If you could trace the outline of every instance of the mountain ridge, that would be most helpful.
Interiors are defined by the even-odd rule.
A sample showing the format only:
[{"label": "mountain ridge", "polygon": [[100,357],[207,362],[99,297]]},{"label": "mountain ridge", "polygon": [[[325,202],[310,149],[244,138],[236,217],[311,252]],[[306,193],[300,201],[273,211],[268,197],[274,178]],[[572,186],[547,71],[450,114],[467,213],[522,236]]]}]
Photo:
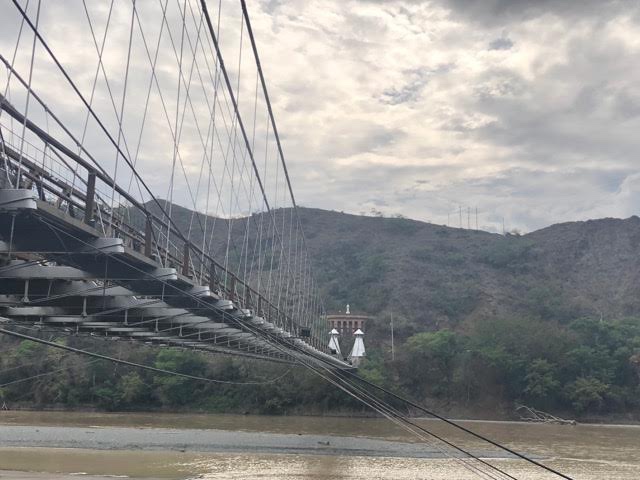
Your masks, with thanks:
[{"label": "mountain ridge", "polygon": [[[419,331],[447,328],[464,330],[482,319],[517,315],[564,323],[583,316],[620,317],[640,314],[640,218],[633,216],[626,219],[607,218],[558,223],[526,234],[500,234],[439,225],[407,218],[367,216],[299,206],[298,211],[319,285],[329,311],[339,311],[349,302],[353,311],[371,314],[375,319],[369,328],[375,342],[382,340],[389,315],[393,312],[399,337],[407,337]],[[191,225],[192,238],[197,239],[202,233],[190,210],[173,205],[173,218],[179,226]],[[241,224],[247,217],[232,220]]]}]

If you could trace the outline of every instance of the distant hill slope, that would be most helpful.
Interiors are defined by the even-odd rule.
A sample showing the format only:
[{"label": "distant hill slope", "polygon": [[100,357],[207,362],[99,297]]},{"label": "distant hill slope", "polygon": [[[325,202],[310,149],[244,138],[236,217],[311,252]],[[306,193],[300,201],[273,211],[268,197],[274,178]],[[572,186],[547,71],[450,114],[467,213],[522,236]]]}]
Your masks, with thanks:
[{"label": "distant hill slope", "polygon": [[[486,318],[506,316],[533,316],[564,323],[584,315],[610,317],[640,315],[640,220],[637,216],[625,220],[606,219],[558,224],[522,236],[497,234],[442,226],[401,218],[368,217],[300,207],[300,213],[318,280],[329,310],[337,311],[349,302],[354,312],[365,312],[378,318],[369,329],[370,340],[385,336],[389,317],[393,311],[398,338],[403,339],[416,332],[446,327],[465,330],[472,324]],[[187,231],[190,222],[193,239],[201,238],[198,219],[191,222],[192,211],[173,205],[173,219]],[[226,234],[225,220],[217,219],[221,235],[215,240],[220,246]]]},{"label": "distant hill slope", "polygon": [[533,316],[564,322],[585,315],[602,315],[608,318],[640,314],[640,218],[634,217],[625,220],[607,219],[559,224],[522,236],[505,236],[470,230],[446,227],[400,218],[364,217],[312,209],[301,209],[302,219],[326,298],[334,309],[349,302],[356,311],[363,310],[386,320],[393,310],[402,337],[420,330],[447,327],[459,328],[483,318],[510,315]]}]

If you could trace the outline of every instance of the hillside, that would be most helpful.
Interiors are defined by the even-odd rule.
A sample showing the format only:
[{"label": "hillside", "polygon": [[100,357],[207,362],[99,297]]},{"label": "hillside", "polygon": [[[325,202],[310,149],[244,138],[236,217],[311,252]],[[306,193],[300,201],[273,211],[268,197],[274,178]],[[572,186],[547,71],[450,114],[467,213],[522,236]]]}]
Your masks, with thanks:
[{"label": "hillside", "polygon": [[[354,311],[370,314],[376,318],[368,333],[377,336],[393,311],[398,337],[402,339],[420,331],[448,328],[465,330],[472,324],[483,319],[516,315],[564,323],[583,316],[613,318],[640,315],[640,220],[637,216],[625,220],[606,219],[558,224],[524,235],[501,235],[480,231],[446,227],[407,219],[360,216],[300,207],[300,215],[317,278],[329,311],[339,311],[348,302]],[[173,205],[173,219],[183,232],[191,231],[191,238],[197,242],[202,236],[203,215],[192,218],[192,211]],[[214,254],[222,252],[227,233],[226,220],[216,219],[218,233],[214,237]],[[245,219],[235,219],[232,232],[239,244]]]},{"label": "hillside", "polygon": [[559,224],[522,236],[493,234],[485,232],[446,227],[400,218],[365,217],[312,209],[301,209],[301,215],[310,248],[327,302],[335,310],[349,302],[356,311],[365,311],[383,320],[393,311],[405,328],[398,333],[407,336],[416,331],[443,328],[464,328],[470,323],[497,316],[520,315],[564,322],[586,315],[608,317],[632,316],[640,313],[640,220],[637,216],[625,220],[607,219]]},{"label": "hillside", "polygon": [[[524,235],[501,235],[435,225],[402,218],[367,217],[301,207],[300,213],[317,278],[330,313],[340,311],[349,302],[353,313],[368,313],[374,318],[366,326],[367,361],[361,374],[451,414],[510,417],[515,404],[521,403],[573,416],[614,414],[637,419],[640,406],[640,218],[606,219],[558,224]],[[212,242],[214,256],[222,258],[230,225],[233,244],[242,245],[246,222],[261,221],[260,214],[247,219],[217,220]],[[192,241],[202,238],[203,216],[173,205],[173,219],[183,232],[191,232]],[[394,315],[396,360],[391,357],[389,320]],[[292,212],[278,209],[277,220]],[[350,339],[343,338],[343,348],[348,352]],[[322,395],[312,402],[324,403]],[[284,395],[282,405],[292,400]]]},{"label": "hillside", "polygon": [[[300,213],[317,278],[330,312],[341,310],[349,302],[354,313],[368,313],[374,318],[366,327],[367,358],[359,373],[368,379],[405,394],[443,413],[456,416],[514,418],[514,404],[525,404],[572,418],[596,415],[621,420],[640,421],[640,218],[608,219],[559,224],[522,236],[507,236],[434,225],[401,218],[364,217],[302,207]],[[207,411],[281,413],[359,412],[363,408],[304,369],[293,369],[285,381],[260,385],[208,385],[131,369],[118,369],[31,343],[2,337],[0,367],[5,373],[0,398],[12,405],[119,410],[186,409]],[[281,366],[169,349],[157,349],[64,335],[61,342],[188,374],[242,382],[282,375]],[[213,257],[242,265],[237,246],[242,245],[246,222],[266,220],[257,214],[249,219],[205,219],[210,231],[216,220],[211,241]],[[174,204],[172,217],[180,230],[199,243],[205,218]],[[275,261],[260,266],[253,274],[268,276],[278,269]],[[390,351],[389,318],[393,312],[395,329],[395,358]],[[52,366],[63,363],[65,375],[47,375]],[[278,209],[276,221],[292,212]],[[229,228],[234,246],[226,251]],[[344,351],[350,349],[350,339],[344,338]],[[21,383],[23,378],[38,378],[37,382]]]}]

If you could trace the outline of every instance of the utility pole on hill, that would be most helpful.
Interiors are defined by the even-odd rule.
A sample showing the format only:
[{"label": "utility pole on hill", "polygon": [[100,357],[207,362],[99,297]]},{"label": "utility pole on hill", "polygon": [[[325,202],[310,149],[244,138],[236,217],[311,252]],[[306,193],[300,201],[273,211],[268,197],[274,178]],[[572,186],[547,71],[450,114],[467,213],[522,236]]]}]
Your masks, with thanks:
[{"label": "utility pole on hill", "polygon": [[392,361],[395,361],[394,339],[394,327],[393,318],[393,314],[391,311],[391,320],[390,324],[391,330],[391,345]]}]

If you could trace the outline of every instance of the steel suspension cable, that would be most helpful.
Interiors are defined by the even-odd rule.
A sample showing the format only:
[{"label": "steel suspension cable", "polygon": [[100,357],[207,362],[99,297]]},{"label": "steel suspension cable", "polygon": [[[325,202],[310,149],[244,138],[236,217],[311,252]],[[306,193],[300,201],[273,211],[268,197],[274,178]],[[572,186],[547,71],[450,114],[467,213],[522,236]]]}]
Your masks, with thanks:
[{"label": "steel suspension cable", "polygon": [[[423,440],[427,440],[422,435],[414,430],[415,428],[423,432],[452,447],[495,471],[499,474],[512,479],[514,478],[499,468],[486,462],[467,451],[461,448],[420,426],[410,421],[400,414],[394,409],[368,392],[363,391],[354,385],[344,381],[344,379],[336,374],[333,369],[323,365],[325,362],[320,359],[320,365],[314,366],[304,360],[305,354],[296,346],[288,342],[288,347],[297,352],[300,352],[303,358],[298,358],[298,362],[312,371],[322,378],[354,398],[382,415],[386,418]],[[478,469],[478,467],[469,465],[463,462],[465,467],[477,474],[488,476],[490,478],[498,478],[491,474]],[[248,330],[253,330],[257,333],[252,327],[247,326]],[[336,378],[337,381],[332,380],[332,376]],[[461,460],[454,457],[454,460]],[[326,372],[324,375],[322,371]],[[341,380],[343,384],[339,383]]]},{"label": "steel suspension cable", "polygon": [[[14,69],[13,69],[22,36],[25,21],[23,17],[21,20],[14,50],[12,57],[11,64],[3,60],[8,70],[7,76],[7,80],[3,95],[7,97],[8,95],[11,79]],[[7,182],[11,182],[5,147],[5,140],[3,135],[2,137],[2,151],[4,158],[5,171]],[[2,106],[0,103],[0,120],[3,112]],[[28,9],[30,0],[26,1],[25,9]]]},{"label": "steel suspension cable", "polygon": [[[297,220],[300,223],[299,213],[288,170],[285,160],[284,154],[276,124],[264,74],[262,68],[252,27],[245,0],[240,0],[241,6],[253,52],[257,70],[261,81],[263,92],[276,142],[283,169],[290,195],[293,207],[295,209]],[[307,247],[304,232],[302,232],[302,236],[304,243],[306,249]]]},{"label": "steel suspension cable", "polygon": [[[50,371],[41,373],[31,376],[25,378],[19,379],[1,384],[0,385],[0,389],[13,385],[33,380],[39,378],[55,374],[64,371],[69,370],[75,366],[66,366]],[[99,361],[99,359],[95,359],[91,361],[86,365],[90,365]]]},{"label": "steel suspension cable", "polygon": [[536,466],[568,480],[573,480],[572,478],[527,456],[516,451],[485,436],[477,433],[463,426],[458,423],[440,415],[427,408],[401,396],[387,389],[365,379],[359,375],[347,372],[350,375],[357,379],[357,380],[385,393],[390,396],[441,421],[479,439],[484,441]]},{"label": "steel suspension cable", "polygon": [[[122,144],[127,155],[125,156],[120,147],[120,141],[115,141],[111,135],[108,139],[113,143],[116,148],[116,155],[120,155],[125,160],[131,156],[127,140],[122,129],[122,119],[119,113],[114,94],[105,67],[103,60],[103,50],[99,47],[92,21],[86,6],[86,0],[82,0],[85,7],[85,12],[91,34],[94,47],[98,57],[98,69],[102,72],[110,103],[112,109],[118,126],[118,135],[122,140]],[[88,107],[88,111],[97,119],[93,112],[93,107],[91,102],[87,103],[84,97],[80,96],[83,103]],[[104,38],[106,43],[106,29]],[[62,73],[66,76],[66,70]]]},{"label": "steel suspension cable", "polygon": [[[119,126],[118,130],[117,145],[119,149],[121,139],[123,138],[122,126],[124,119],[124,111],[125,107],[129,75],[131,57],[135,9],[135,0],[134,0],[131,17],[129,33],[129,37],[124,79],[124,84],[120,109],[120,114],[118,118]],[[114,210],[114,202],[116,190],[116,183],[120,156],[116,151],[115,168],[114,166],[113,182],[111,190],[111,203],[110,208],[112,217],[111,220],[111,234],[114,234],[115,225],[113,220]]]},{"label": "steel suspension cable", "polygon": [[[152,70],[152,77],[156,84],[163,110],[173,141],[176,143],[178,134],[171,125],[166,105],[162,91],[157,78]],[[180,58],[176,50],[174,41],[166,17],[166,7],[168,2],[165,2],[165,4],[161,6],[163,13],[162,27],[167,26],[166,30],[177,62],[180,63]],[[195,110],[189,94],[187,91],[185,98],[185,105],[187,100],[194,116],[194,118],[199,137],[204,149],[206,149],[206,142],[203,141],[201,131],[195,116]],[[195,198],[194,197],[185,172],[180,152],[178,151],[177,155],[184,175],[187,180],[187,187],[194,209],[196,208]],[[140,19],[136,14],[137,19],[142,39],[143,44],[149,60],[151,63],[151,58]],[[220,206],[221,194],[221,188],[218,188],[214,179],[214,184],[218,193],[218,207]],[[189,43],[192,53],[195,55],[193,47],[191,47],[190,38],[188,32],[185,32],[187,41]],[[200,217],[198,216],[197,218],[202,230],[202,226]],[[199,70],[197,62],[194,64],[199,75]],[[179,75],[186,84],[186,80],[182,77],[182,73],[179,71]],[[164,209],[162,210],[165,217],[169,216]],[[216,135],[221,146],[220,139],[216,131]],[[236,203],[239,202],[236,192]],[[209,159],[209,165],[211,169],[211,162]],[[225,162],[225,170],[227,167],[226,160]],[[214,100],[218,96],[214,95]],[[173,224],[172,220],[169,224]],[[170,203],[170,209],[172,204]],[[182,238],[186,241],[186,238]]]},{"label": "steel suspension cable", "polygon": [[68,346],[12,331],[4,328],[0,328],[0,333],[25,340],[29,340],[38,343],[70,352],[112,362],[158,373],[180,377],[209,383],[237,385],[260,385],[272,383],[279,380],[290,373],[293,367],[289,369],[283,374],[275,378],[264,381],[239,382],[215,379],[182,373],[129,361],[115,358],[110,356]]},{"label": "steel suspension cable", "polygon": [[[161,212],[166,213],[162,205],[155,196],[148,185],[142,178],[131,161],[117,145],[117,143],[106,127],[89,104],[69,75],[40,33],[20,5],[17,0],[12,0],[13,4],[25,20],[37,37],[43,47],[49,55],[65,78],[69,84],[96,121],[109,140],[116,148],[122,157],[135,174]],[[169,221],[175,229],[180,237],[180,230],[176,224],[170,219]]]},{"label": "steel suspension cable", "polygon": [[[208,23],[210,27],[210,20],[208,17],[208,13],[206,13]],[[237,113],[237,111],[238,107],[236,103],[235,108]],[[259,182],[261,182],[260,181],[259,177],[257,177]],[[37,33],[37,29],[33,31]],[[283,252],[281,249],[281,256]],[[289,184],[289,188],[290,186],[290,182],[288,182]],[[28,19],[27,20],[30,24],[30,22]],[[255,161],[254,163],[254,168],[255,166]],[[291,248],[290,244],[289,247],[290,248]],[[206,6],[203,7],[206,8]],[[119,146],[118,149],[119,151]],[[268,209],[268,204],[267,207]],[[284,222],[284,217],[283,220]],[[204,2],[203,3],[204,5]],[[244,2],[243,3],[244,5]],[[39,34],[38,35],[39,37]],[[56,62],[57,64],[57,61]]]},{"label": "steel suspension cable", "polygon": [[[20,6],[16,4],[17,9],[23,14],[23,19],[24,19],[28,22],[31,27],[35,31],[36,35],[39,39],[47,51],[54,60],[54,61],[59,67],[67,79],[83,101],[89,108],[89,109],[94,117],[98,122],[101,126],[101,127],[114,144],[117,146],[117,144],[106,130],[100,121],[95,115],[95,113],[86,103],[86,102],[75,86],[64,69],[57,60],[57,58],[55,57],[46,43],[42,38],[37,30],[34,29],[33,25],[30,21],[26,16],[24,11],[20,9]],[[120,152],[123,157],[130,165],[130,161]],[[145,188],[146,188],[148,192],[149,190],[145,183]],[[154,200],[157,202],[157,198],[156,200],[154,196]],[[161,205],[160,207],[162,211],[163,210]],[[137,174],[139,179],[139,176],[136,171],[136,173]],[[266,200],[265,198],[265,202],[266,204]]]},{"label": "steel suspension cable", "polygon": [[[31,87],[35,58],[36,40],[36,36],[34,32],[33,42],[32,45],[28,79],[28,85],[25,110],[25,119],[22,125],[22,132],[19,153],[19,159],[17,169],[16,182],[15,187],[16,189],[20,188],[20,184],[23,158],[23,152],[26,129],[26,120],[28,116],[31,96]],[[36,15],[36,30],[38,27],[40,18],[41,0],[38,0]]]},{"label": "steel suspension cable", "polygon": [[[248,330],[252,331],[257,335],[261,337],[261,333],[256,330],[252,327],[245,324],[244,326]],[[388,413],[386,416],[383,411],[380,411],[380,409],[376,409],[375,406],[370,405],[370,403],[364,402],[366,404],[385,416],[388,417]],[[298,362],[301,363],[309,368],[313,367],[303,360],[299,358],[298,357]],[[297,347],[290,345],[288,346],[293,349],[297,351]],[[202,303],[202,300],[196,297],[193,299]],[[213,310],[215,308],[213,308],[209,305],[205,305],[205,307]],[[358,398],[357,396],[352,393],[346,392],[350,394],[348,395],[354,396],[354,398]],[[278,342],[273,344],[278,348],[282,348],[282,346],[278,346]],[[178,291],[182,291],[180,289],[176,287],[171,287]],[[346,390],[341,386],[338,387],[342,390]],[[191,296],[186,292],[182,292],[182,293]],[[268,337],[268,335],[266,335],[262,334],[263,337]],[[73,237],[74,235],[70,234],[66,234]],[[126,262],[119,260],[120,261],[126,264]],[[0,333],[4,333],[1,329]],[[326,368],[325,366],[325,370],[330,371]]]},{"label": "steel suspension cable", "polygon": [[[186,25],[186,23],[183,16],[182,23],[180,49],[180,54],[178,64],[178,81],[176,101],[175,128],[173,138],[174,147],[172,161],[171,176],[169,186],[169,201],[168,214],[169,218],[171,220],[173,204],[174,180],[176,160],[178,154],[180,139],[180,134],[178,131],[178,122],[180,107],[180,99],[182,83],[182,64],[183,58],[184,36]],[[166,264],[169,250],[170,232],[170,227],[168,222],[165,261]],[[166,15],[163,14],[163,21],[166,21]]]},{"label": "steel suspension cable", "polygon": [[[203,377],[182,373],[129,361],[116,358],[110,356],[71,347],[9,330],[0,327],[0,333],[22,339],[42,344],[51,347],[77,354],[95,358],[91,363],[103,360],[136,368],[169,375],[210,383],[240,385],[259,385],[273,383],[283,378],[291,372],[293,365],[283,374],[269,380],[257,382],[240,382],[220,380]],[[70,367],[64,367],[50,372],[46,372],[0,385],[0,388],[46,376],[68,369]],[[380,412],[384,415],[384,411],[372,405],[373,409]],[[391,416],[390,420],[394,421]],[[419,438],[424,438],[418,435]]]},{"label": "steel suspension cable", "polygon": [[[462,430],[507,452],[548,471],[568,480],[573,480],[572,478],[547,466],[496,442],[486,437],[476,433],[423,407],[403,398],[396,394],[386,389],[364,379],[350,372],[346,372],[359,380],[400,400],[407,404],[439,419],[450,425]],[[162,283],[175,290],[183,294],[193,298],[194,301],[213,311],[218,310],[214,306],[207,304],[194,295],[168,283],[162,280]],[[292,351],[299,351],[299,347],[281,340],[270,338],[273,346],[282,350],[284,342]],[[259,331],[241,320],[237,320],[248,330],[259,336],[268,339],[271,335]],[[96,248],[71,234],[64,232],[60,232],[75,238],[89,247]],[[297,362],[309,367],[309,364],[298,356]],[[114,257],[115,260],[127,264],[124,260]],[[315,359],[323,364],[327,362],[320,358]],[[5,333],[1,328],[0,333]],[[302,352],[302,355],[308,355]],[[131,265],[128,266],[135,268]]]},{"label": "steel suspension cable", "polygon": [[[229,233],[230,232],[233,222],[233,218],[228,222],[228,227],[231,227],[231,228],[228,228]],[[228,255],[225,255],[225,262],[228,266]],[[287,257],[287,264],[289,271],[291,267],[289,263],[289,259]],[[249,154],[251,153],[251,149],[246,150]],[[252,196],[250,193],[249,195],[249,199],[251,202],[251,198]],[[243,156],[243,161],[246,157],[246,154],[244,155]],[[238,200],[236,195],[236,202],[238,205]],[[235,150],[235,141],[234,143],[234,152]],[[233,120],[236,120],[235,116]],[[253,177],[251,177],[251,180],[253,180]],[[187,33],[187,37],[188,39],[188,35]],[[206,62],[206,58],[205,56],[205,60]],[[197,69],[197,65],[196,63],[196,67]],[[243,184],[242,179],[241,182]]]},{"label": "steel suspension cable", "polygon": [[[166,215],[164,208],[153,194],[148,186],[140,176],[131,162],[118,146],[115,140],[108,131],[103,123],[98,117],[93,109],[88,103],[66,71],[35,26],[16,0],[12,0],[16,8],[20,13],[42,45],[54,62],[77,95],[96,121],[111,143],[115,146],[119,153],[130,167],[137,178],[144,187],[160,210]],[[169,221],[173,226],[179,237],[185,240],[181,233],[179,228],[175,224],[171,218]]]},{"label": "steel suspension cable", "polygon": [[[107,17],[107,19],[98,55],[98,64],[93,79],[92,87],[88,105],[93,105],[102,59],[109,29],[113,12],[114,0],[111,0]],[[82,156],[84,143],[88,129],[88,124],[90,116],[89,110],[87,112],[84,121],[83,131],[81,136],[80,145],[78,145],[78,155]],[[89,23],[90,30],[93,29],[88,9],[86,4],[86,0],[83,0],[83,7]],[[76,164],[73,181],[71,187],[75,186],[76,175],[80,165]]]}]

